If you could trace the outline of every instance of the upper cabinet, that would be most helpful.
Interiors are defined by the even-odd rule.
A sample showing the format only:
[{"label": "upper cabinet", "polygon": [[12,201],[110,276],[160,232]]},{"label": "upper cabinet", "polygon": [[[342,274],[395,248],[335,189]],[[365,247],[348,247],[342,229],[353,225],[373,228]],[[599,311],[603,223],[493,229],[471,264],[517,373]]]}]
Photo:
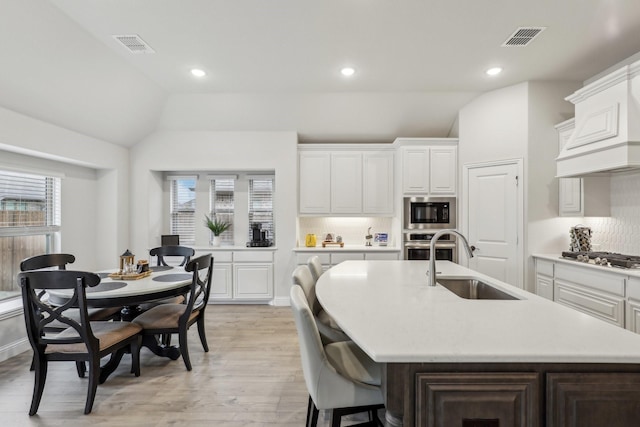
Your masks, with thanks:
[{"label": "upper cabinet", "polygon": [[412,145],[401,147],[402,159],[402,190],[404,194],[456,195],[457,189],[457,147],[453,145],[440,146],[436,145]]},{"label": "upper cabinet", "polygon": [[393,215],[394,210],[393,195],[394,153],[392,149],[381,150],[365,147],[343,146],[339,148],[328,144],[323,146],[299,147],[299,213],[307,215],[319,214],[344,215]]},{"label": "upper cabinet", "polygon": [[[610,199],[609,195],[610,187],[610,178],[607,176],[591,176],[583,178],[558,178],[558,187],[559,191],[558,196],[558,212],[559,216],[610,216]],[[575,124],[574,119],[570,119],[555,126],[558,133],[558,140],[559,150],[561,153],[565,146],[572,137],[575,129]]]}]

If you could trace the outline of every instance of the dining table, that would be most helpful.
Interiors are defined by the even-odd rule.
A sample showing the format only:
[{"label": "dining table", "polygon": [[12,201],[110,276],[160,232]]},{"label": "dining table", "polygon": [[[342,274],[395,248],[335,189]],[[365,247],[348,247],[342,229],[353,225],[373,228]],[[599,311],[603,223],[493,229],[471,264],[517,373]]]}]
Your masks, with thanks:
[{"label": "dining table", "polygon": [[[125,321],[132,321],[141,311],[138,306],[143,303],[147,303],[187,294],[191,286],[193,273],[185,271],[184,267],[178,266],[151,266],[150,274],[145,277],[134,279],[126,279],[110,276],[117,272],[116,270],[96,272],[102,278],[98,285],[86,288],[86,300],[88,308],[123,307],[121,311],[121,319]],[[162,345],[156,336],[144,335],[142,345],[157,355],[175,360],[180,357],[180,350],[177,346]],[[62,305],[67,302],[74,292],[70,289],[62,289],[58,290],[48,290],[50,305]],[[116,368],[119,361],[114,362],[101,367],[101,382]]]}]

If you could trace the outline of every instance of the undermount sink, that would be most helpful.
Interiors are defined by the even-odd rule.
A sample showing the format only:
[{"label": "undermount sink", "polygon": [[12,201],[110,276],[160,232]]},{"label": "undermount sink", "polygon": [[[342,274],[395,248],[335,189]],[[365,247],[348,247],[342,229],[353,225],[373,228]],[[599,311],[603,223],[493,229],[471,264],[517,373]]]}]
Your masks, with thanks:
[{"label": "undermount sink", "polygon": [[438,283],[447,289],[460,297],[467,299],[503,300],[517,300],[519,299],[490,285],[476,279],[437,279],[437,283]]}]

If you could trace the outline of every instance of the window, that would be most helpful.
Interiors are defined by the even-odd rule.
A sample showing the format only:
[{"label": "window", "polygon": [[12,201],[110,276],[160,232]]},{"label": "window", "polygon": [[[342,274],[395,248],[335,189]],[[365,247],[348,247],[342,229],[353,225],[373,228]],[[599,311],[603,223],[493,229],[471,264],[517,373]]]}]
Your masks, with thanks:
[{"label": "window", "polygon": [[232,223],[231,227],[220,235],[222,243],[234,244],[234,238],[233,228],[234,218],[234,201],[235,177],[229,176],[210,176],[210,219],[216,218],[221,221]]},{"label": "window", "polygon": [[36,255],[54,252],[54,236],[60,231],[61,217],[60,201],[61,181],[59,177],[46,176],[0,170],[0,251],[2,255],[0,259],[0,300],[17,297],[20,293],[17,277],[20,262],[24,259]]},{"label": "window", "polygon": [[181,244],[195,244],[195,219],[196,197],[196,188],[197,176],[169,176],[170,186],[170,211],[171,215],[170,234],[175,234],[179,235]]},{"label": "window", "polygon": [[274,240],[275,232],[273,209],[274,181],[274,176],[249,176],[249,241],[252,237],[252,229],[254,224],[260,224],[260,229],[268,231],[268,238]]}]

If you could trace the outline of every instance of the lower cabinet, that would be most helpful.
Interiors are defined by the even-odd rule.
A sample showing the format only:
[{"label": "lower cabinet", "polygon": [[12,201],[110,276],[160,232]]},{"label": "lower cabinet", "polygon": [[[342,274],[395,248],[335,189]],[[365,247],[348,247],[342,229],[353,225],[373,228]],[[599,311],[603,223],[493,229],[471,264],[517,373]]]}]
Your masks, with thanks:
[{"label": "lower cabinet", "polygon": [[211,293],[208,302],[267,302],[273,298],[273,251],[262,250],[249,250],[245,251],[212,251],[214,261]]},{"label": "lower cabinet", "polygon": [[416,377],[416,393],[417,417],[415,425],[420,426],[501,427],[529,427],[538,426],[539,400],[538,373],[418,373]]},{"label": "lower cabinet", "polygon": [[625,323],[626,329],[630,330],[637,333],[640,333],[640,278],[631,278],[627,280],[627,285],[626,289],[627,293],[627,298],[625,310],[626,316]]},{"label": "lower cabinet", "polygon": [[327,250],[314,252],[310,251],[302,251],[296,253],[296,264],[301,265],[306,264],[309,258],[313,256],[318,256],[323,267],[324,272],[333,266],[345,261],[352,260],[400,260],[400,251],[394,251],[384,252],[380,251],[370,252],[355,252],[351,251],[347,252],[339,252]]}]

